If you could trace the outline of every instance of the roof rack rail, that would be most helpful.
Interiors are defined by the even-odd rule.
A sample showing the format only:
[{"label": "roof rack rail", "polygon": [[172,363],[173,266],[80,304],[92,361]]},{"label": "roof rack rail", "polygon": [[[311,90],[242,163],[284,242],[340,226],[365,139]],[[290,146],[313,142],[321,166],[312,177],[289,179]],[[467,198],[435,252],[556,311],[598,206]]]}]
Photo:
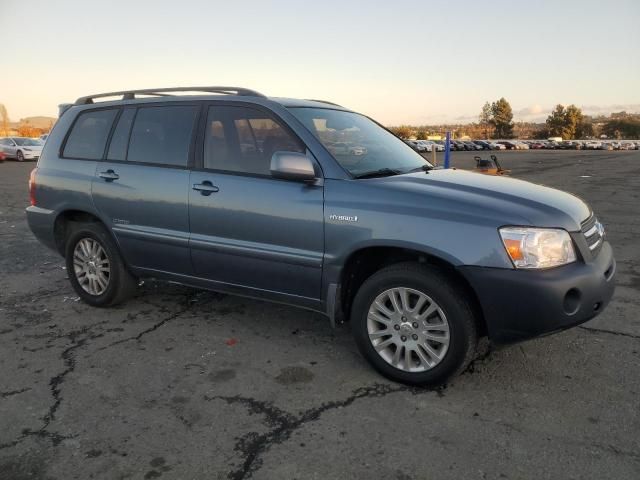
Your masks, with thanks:
[{"label": "roof rack rail", "polygon": [[167,96],[174,92],[202,92],[231,95],[246,96],[265,97],[265,95],[253,90],[244,88],[234,87],[208,86],[210,87],[182,87],[158,88],[131,90],[103,93],[85,96],[81,97],[76,100],[75,105],[93,104],[95,98],[118,96],[122,96],[122,100],[130,100],[135,99],[137,95]]},{"label": "roof rack rail", "polygon": [[336,103],[324,100],[316,99],[308,99],[306,100],[311,101],[328,104],[344,108],[343,106]]}]

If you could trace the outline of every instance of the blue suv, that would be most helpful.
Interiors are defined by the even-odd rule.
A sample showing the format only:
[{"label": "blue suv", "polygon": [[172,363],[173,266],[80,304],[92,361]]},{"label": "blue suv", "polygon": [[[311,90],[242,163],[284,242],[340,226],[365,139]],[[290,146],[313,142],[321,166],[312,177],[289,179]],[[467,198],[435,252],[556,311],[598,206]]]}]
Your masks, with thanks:
[{"label": "blue suv", "polygon": [[614,293],[615,261],[601,223],[582,200],[563,192],[514,179],[484,176],[468,171],[437,169],[374,120],[330,102],[267,97],[249,89],[226,87],[199,87],[125,91],[81,97],[73,105],[65,104],[30,179],[29,226],[37,238],[65,258],[71,284],[83,301],[100,308],[120,303],[134,293],[140,278],[151,277],[218,291],[281,302],[324,313],[332,323],[349,320],[359,350],[377,370],[393,380],[416,385],[438,385],[466,367],[473,358],[479,338],[487,335],[495,343],[510,343],[568,328],[589,320],[602,311]]}]

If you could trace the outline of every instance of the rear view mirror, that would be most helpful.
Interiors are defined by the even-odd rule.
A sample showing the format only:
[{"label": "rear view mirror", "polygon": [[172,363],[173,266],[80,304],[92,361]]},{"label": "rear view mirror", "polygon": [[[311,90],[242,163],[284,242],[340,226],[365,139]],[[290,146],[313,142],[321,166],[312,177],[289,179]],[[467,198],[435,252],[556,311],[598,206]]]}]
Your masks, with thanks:
[{"label": "rear view mirror", "polygon": [[330,118],[326,120],[326,128],[341,131],[355,128],[356,126],[353,121],[349,121],[352,120],[347,118],[342,118],[336,115],[334,118]]},{"label": "rear view mirror", "polygon": [[278,151],[273,154],[271,159],[270,172],[273,177],[282,179],[308,182],[316,179],[315,169],[312,160],[304,154],[296,152]]}]

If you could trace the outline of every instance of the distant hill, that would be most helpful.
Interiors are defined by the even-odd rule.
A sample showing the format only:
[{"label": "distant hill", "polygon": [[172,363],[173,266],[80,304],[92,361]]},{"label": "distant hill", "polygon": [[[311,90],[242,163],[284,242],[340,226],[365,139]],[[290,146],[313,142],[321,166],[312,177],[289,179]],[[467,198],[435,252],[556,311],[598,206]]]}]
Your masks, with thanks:
[{"label": "distant hill", "polygon": [[30,124],[32,127],[42,129],[47,129],[57,121],[57,118],[54,117],[42,116],[23,117],[19,122],[11,122],[10,125],[11,127],[16,128],[20,125],[26,123]]}]

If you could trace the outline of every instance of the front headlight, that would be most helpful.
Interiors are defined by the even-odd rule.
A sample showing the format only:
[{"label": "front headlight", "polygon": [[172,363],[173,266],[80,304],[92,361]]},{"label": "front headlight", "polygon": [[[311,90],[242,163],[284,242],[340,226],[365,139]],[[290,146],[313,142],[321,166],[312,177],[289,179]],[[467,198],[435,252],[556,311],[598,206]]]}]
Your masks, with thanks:
[{"label": "front headlight", "polygon": [[525,269],[539,269],[555,267],[576,261],[576,256],[572,240],[567,231],[559,229],[516,227],[504,227],[499,230],[505,248],[515,267]]}]

